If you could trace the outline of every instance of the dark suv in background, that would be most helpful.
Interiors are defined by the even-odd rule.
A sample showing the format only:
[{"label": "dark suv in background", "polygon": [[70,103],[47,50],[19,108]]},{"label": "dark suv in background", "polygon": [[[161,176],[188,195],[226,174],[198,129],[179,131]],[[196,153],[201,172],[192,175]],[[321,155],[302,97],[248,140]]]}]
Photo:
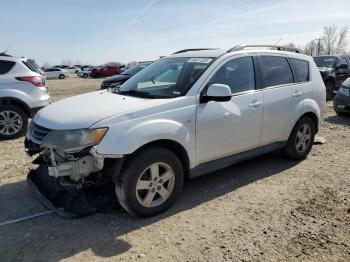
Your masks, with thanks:
[{"label": "dark suv in background", "polygon": [[335,56],[328,55],[324,56],[320,56],[314,57],[314,60],[319,69],[327,90],[327,100],[333,99],[334,95],[334,91],[337,91],[341,85],[343,81],[350,77],[350,67],[349,69],[350,62],[350,58],[345,56]]},{"label": "dark suv in background", "polygon": [[118,86],[124,83],[125,82],[134,75],[150,64],[152,63],[143,63],[141,64],[135,65],[128,68],[124,71],[121,74],[109,77],[104,80],[103,81],[101,85],[101,89],[113,88]]}]

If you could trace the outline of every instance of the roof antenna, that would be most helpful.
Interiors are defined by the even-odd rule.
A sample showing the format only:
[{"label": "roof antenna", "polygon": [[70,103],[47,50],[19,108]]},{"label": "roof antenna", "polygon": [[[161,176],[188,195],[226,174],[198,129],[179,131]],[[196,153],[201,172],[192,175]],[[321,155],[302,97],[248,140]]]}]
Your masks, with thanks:
[{"label": "roof antenna", "polygon": [[10,48],[12,44],[9,44],[9,45],[3,53],[2,51],[2,54],[6,54],[9,49]]},{"label": "roof antenna", "polygon": [[280,38],[279,39],[275,44],[274,46],[278,46],[277,45],[282,39],[282,37]]}]

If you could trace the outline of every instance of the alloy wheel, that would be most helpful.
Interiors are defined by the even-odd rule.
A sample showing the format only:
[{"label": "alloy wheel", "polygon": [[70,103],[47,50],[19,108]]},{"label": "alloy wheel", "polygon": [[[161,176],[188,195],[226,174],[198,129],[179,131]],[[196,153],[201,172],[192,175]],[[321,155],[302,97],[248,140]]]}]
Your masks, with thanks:
[{"label": "alloy wheel", "polygon": [[19,132],[21,129],[23,125],[23,120],[21,116],[16,112],[12,111],[4,111],[0,112],[0,134],[8,136],[13,135]]},{"label": "alloy wheel", "polygon": [[295,144],[297,151],[301,153],[305,151],[308,147],[311,141],[311,129],[309,125],[308,124],[305,124],[301,125],[297,133]]},{"label": "alloy wheel", "polygon": [[142,206],[150,208],[151,207],[155,207],[160,205],[167,201],[171,195],[174,189],[175,185],[175,172],[171,166],[163,162],[156,162],[147,167],[141,174],[137,181],[136,188],[136,196],[138,201]]}]

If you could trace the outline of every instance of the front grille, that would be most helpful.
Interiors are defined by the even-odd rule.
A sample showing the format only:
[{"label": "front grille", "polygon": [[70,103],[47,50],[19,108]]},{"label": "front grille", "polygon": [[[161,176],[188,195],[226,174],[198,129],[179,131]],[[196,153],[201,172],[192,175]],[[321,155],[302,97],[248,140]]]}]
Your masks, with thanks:
[{"label": "front grille", "polygon": [[30,126],[30,131],[32,138],[36,141],[32,141],[37,143],[41,144],[43,141],[52,130],[41,126],[36,124],[33,121]]}]

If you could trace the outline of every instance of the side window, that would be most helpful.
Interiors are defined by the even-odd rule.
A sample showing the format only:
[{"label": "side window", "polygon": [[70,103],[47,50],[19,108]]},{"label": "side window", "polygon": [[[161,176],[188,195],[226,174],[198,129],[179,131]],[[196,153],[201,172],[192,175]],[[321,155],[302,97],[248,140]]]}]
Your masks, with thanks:
[{"label": "side window", "polygon": [[0,60],[0,74],[5,74],[7,73],[12,69],[15,64],[15,62],[3,60]]},{"label": "side window", "polygon": [[285,57],[273,56],[261,56],[261,60],[262,66],[261,64],[263,78],[265,82],[265,87],[268,87],[282,85],[286,84],[293,83],[293,76],[292,71],[286,58]]},{"label": "side window", "polygon": [[347,62],[346,58],[343,57],[339,59],[339,61],[338,65],[347,64]]},{"label": "side window", "polygon": [[241,92],[255,89],[255,80],[253,60],[252,57],[240,57],[242,58],[237,58],[230,61],[224,64],[214,75],[210,81],[211,84],[224,84],[229,86],[233,94]]},{"label": "side window", "polygon": [[309,64],[307,61],[299,59],[290,58],[290,60],[295,72],[295,82],[305,82],[309,80]]}]

